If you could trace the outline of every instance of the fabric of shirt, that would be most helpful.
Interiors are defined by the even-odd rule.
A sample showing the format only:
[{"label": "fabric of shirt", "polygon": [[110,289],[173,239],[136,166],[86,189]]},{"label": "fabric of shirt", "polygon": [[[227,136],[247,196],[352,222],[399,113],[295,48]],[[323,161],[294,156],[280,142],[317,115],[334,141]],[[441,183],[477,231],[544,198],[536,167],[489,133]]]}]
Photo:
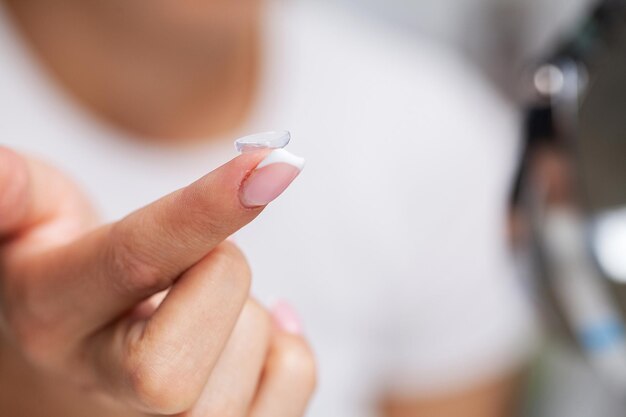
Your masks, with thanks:
[{"label": "fabric of shirt", "polygon": [[[530,310],[513,270],[505,235],[507,199],[516,162],[519,122],[516,112],[466,61],[439,47],[326,6],[285,2],[268,6],[265,21],[262,80],[249,120],[241,128],[241,134],[276,129],[290,129],[293,138],[288,150],[307,159],[307,167],[293,185],[257,219],[234,237],[247,255],[253,271],[253,294],[264,302],[285,298],[298,309],[319,363],[319,388],[309,412],[310,416],[368,416],[379,393],[389,390],[423,393],[462,387],[514,367],[527,350],[532,325]],[[231,137],[182,148],[157,146],[104,124],[83,109],[55,83],[26,44],[5,10],[0,13],[0,144],[44,158],[72,176],[93,201],[105,221],[113,221],[198,178],[235,156]]]}]

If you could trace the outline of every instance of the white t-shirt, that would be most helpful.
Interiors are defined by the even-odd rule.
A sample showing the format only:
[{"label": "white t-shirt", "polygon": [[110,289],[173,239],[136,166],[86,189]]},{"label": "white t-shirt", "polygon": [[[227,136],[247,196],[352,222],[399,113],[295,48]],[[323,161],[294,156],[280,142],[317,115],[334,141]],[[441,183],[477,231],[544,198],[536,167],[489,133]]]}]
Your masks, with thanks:
[{"label": "white t-shirt", "polygon": [[[465,62],[430,44],[422,44],[327,6],[286,3],[268,8],[264,80],[254,111],[241,133],[288,128],[294,137],[289,150],[308,159],[306,169],[293,186],[235,238],[248,255],[254,274],[254,292],[262,300],[286,298],[298,308],[319,360],[320,386],[310,416],[366,416],[376,392],[390,388],[424,391],[452,388],[500,372],[516,363],[527,348],[531,326],[530,311],[514,277],[504,235],[506,200],[516,160],[518,125],[517,113]],[[6,14],[0,12],[0,144],[42,156],[71,174],[95,202],[106,220],[114,220],[198,178],[236,154],[230,145],[199,145],[192,148],[168,149],[129,140],[128,135],[102,125],[80,109],[54,85],[19,38]]]}]

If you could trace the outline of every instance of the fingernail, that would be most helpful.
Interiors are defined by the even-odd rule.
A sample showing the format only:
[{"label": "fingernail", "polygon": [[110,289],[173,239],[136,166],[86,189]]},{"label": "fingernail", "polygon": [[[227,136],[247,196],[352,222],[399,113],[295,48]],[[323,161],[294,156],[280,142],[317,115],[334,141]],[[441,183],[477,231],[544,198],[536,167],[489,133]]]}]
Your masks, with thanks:
[{"label": "fingernail", "polygon": [[304,159],[298,157],[290,153],[284,149],[276,149],[267,155],[257,166],[244,183],[241,190],[240,199],[243,205],[247,207],[255,207],[267,205],[285,191],[290,184],[299,174],[304,167]]},{"label": "fingernail", "polygon": [[301,321],[298,315],[290,304],[284,301],[280,301],[275,303],[271,310],[274,319],[278,327],[285,332],[298,335],[302,333],[302,326]]}]

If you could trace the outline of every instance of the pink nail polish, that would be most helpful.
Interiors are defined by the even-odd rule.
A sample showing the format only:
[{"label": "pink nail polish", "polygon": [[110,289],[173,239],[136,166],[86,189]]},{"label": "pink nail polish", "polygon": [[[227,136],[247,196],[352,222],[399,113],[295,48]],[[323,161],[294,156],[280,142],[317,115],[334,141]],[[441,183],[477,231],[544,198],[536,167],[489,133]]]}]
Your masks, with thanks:
[{"label": "pink nail polish", "polygon": [[272,314],[277,325],[280,329],[288,333],[299,335],[302,334],[302,326],[301,321],[298,315],[290,304],[284,301],[280,301],[275,303],[271,310]]},{"label": "pink nail polish", "polygon": [[295,156],[283,149],[277,149],[268,154],[265,159],[261,161],[242,186],[240,197],[242,204],[247,207],[257,207],[267,205],[285,191],[290,184],[299,174],[304,166],[304,159]]}]

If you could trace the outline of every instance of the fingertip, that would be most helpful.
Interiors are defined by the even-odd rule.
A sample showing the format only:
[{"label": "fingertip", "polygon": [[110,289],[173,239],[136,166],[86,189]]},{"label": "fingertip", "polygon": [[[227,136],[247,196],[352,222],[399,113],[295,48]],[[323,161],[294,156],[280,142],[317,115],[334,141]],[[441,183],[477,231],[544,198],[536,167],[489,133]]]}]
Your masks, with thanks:
[{"label": "fingertip", "polygon": [[237,169],[246,173],[247,174],[253,171],[272,151],[271,149],[261,149],[251,152],[247,152],[239,155],[232,159],[227,165],[231,165]]},{"label": "fingertip", "polygon": [[300,173],[304,167],[304,159],[296,156],[283,149],[276,149],[265,155],[263,159],[258,163],[242,185],[240,191],[240,200],[242,205],[247,208],[264,207],[280,196],[291,184]]},{"label": "fingertip", "polygon": [[218,168],[201,178],[190,186],[183,189],[183,194],[187,196],[193,201],[207,201],[207,196],[211,197],[208,201],[222,205],[227,205],[232,214],[240,210],[231,211],[234,209],[249,209],[241,204],[239,197],[241,189],[256,168],[267,155],[272,151],[264,149],[239,155],[225,163]]}]

